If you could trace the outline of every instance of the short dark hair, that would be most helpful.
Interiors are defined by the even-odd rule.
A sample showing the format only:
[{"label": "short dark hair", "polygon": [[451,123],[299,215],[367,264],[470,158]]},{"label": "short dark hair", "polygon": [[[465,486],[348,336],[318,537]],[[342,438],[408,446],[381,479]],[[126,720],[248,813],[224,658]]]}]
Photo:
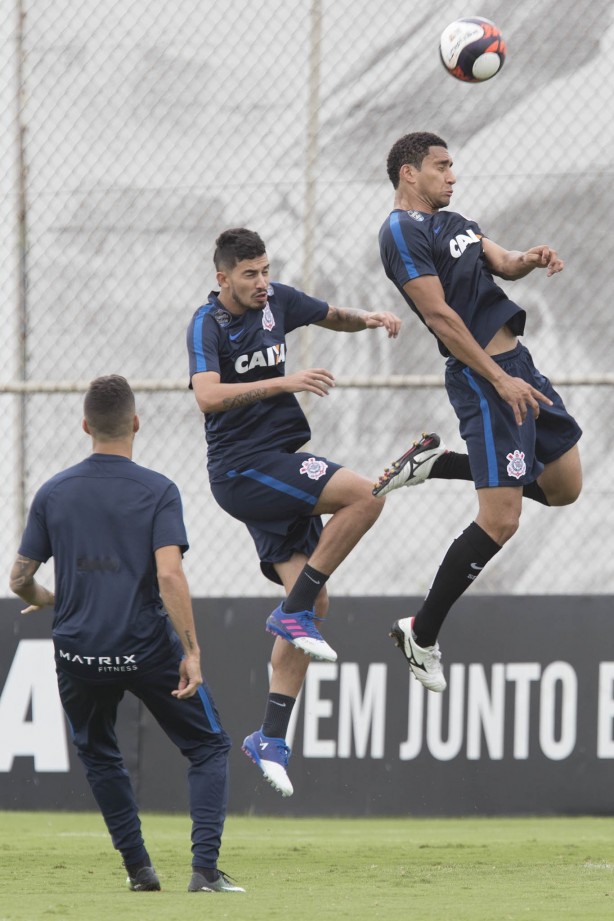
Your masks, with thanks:
[{"label": "short dark hair", "polygon": [[227,269],[233,269],[239,261],[255,259],[266,254],[266,247],[258,233],[244,228],[231,228],[221,233],[217,239],[213,259],[216,270]]},{"label": "short dark hair", "polygon": [[401,167],[406,164],[413,166],[419,170],[424,159],[428,154],[430,147],[435,146],[447,148],[447,144],[440,136],[427,132],[415,132],[406,135],[397,140],[389,152],[387,160],[387,173],[395,189],[399,187],[400,171]]},{"label": "short dark hair", "polygon": [[125,378],[119,375],[109,375],[96,378],[90,384],[84,399],[84,415],[92,435],[102,441],[108,441],[126,437],[133,431],[133,420],[135,412],[135,399],[133,391]]}]

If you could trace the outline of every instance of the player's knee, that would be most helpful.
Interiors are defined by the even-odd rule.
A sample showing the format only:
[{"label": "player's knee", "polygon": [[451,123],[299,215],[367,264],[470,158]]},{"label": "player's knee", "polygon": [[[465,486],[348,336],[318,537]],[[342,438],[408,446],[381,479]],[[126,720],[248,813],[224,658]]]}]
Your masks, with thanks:
[{"label": "player's knee", "polygon": [[519,527],[519,517],[510,517],[509,519],[505,520],[501,523],[501,534],[500,539],[496,541],[502,545],[503,545],[515,535]]},{"label": "player's knee", "polygon": [[367,493],[363,498],[362,502],[364,509],[364,519],[367,524],[367,527],[371,527],[379,517],[383,509],[385,502],[385,497],[373,496],[370,486]]},{"label": "player's knee", "polygon": [[[341,511],[350,515],[358,528],[364,533],[373,525],[382,512],[385,502],[385,497],[374,496],[372,492],[373,485],[371,481],[355,473],[352,480],[347,479],[345,492],[337,495],[336,511]],[[321,513],[326,514],[329,509],[320,508]],[[333,497],[328,496],[329,503]]]},{"label": "player's knee", "polygon": [[511,510],[501,511],[500,514],[492,518],[478,517],[478,523],[496,543],[502,546],[514,536],[519,528],[520,516]]},{"label": "player's knee", "polygon": [[550,506],[556,507],[560,507],[573,504],[580,496],[582,489],[582,485],[580,481],[579,483],[570,485],[551,494],[546,493],[546,497]]},{"label": "player's knee", "polygon": [[565,455],[556,461],[546,465],[543,474],[538,481],[545,495],[549,505],[557,507],[573,504],[580,496],[583,483],[582,468],[577,448],[575,446]]}]

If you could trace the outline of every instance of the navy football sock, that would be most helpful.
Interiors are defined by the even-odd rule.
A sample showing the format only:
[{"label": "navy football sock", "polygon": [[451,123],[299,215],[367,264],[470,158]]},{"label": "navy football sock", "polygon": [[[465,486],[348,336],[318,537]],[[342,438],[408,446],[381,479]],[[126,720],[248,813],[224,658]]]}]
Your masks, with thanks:
[{"label": "navy football sock", "polygon": [[283,610],[287,613],[295,613],[314,609],[316,597],[328,580],[329,576],[322,573],[306,564],[298,577],[287,598],[283,603]]},{"label": "navy football sock", "polygon": [[439,568],[432,585],[422,607],[414,619],[414,633],[419,646],[433,646],[443,623],[453,604],[473,582],[487,563],[502,548],[478,525],[473,521],[450,546]]},{"label": "navy football sock", "polygon": [[201,874],[207,881],[212,883],[217,881],[220,875],[219,869],[215,868],[211,868],[199,866],[194,865],[193,868],[193,872],[197,872]]},{"label": "navy football sock", "polygon": [[429,475],[428,479],[448,479],[469,480],[473,479],[471,473],[468,455],[450,451],[448,451],[436,459]]},{"label": "navy football sock", "polygon": [[536,480],[534,482],[524,486],[522,492],[524,497],[529,498],[542,504],[548,506],[550,505],[545,494]]},{"label": "navy football sock", "polygon": [[148,854],[145,859],[129,864],[125,862],[125,867],[128,874],[133,879],[139,871],[139,870],[153,866],[152,865],[151,860]]},{"label": "navy football sock", "polygon": [[273,692],[268,696],[264,719],[261,730],[264,735],[269,738],[280,738],[285,739],[291,714],[295,701],[293,697]]}]

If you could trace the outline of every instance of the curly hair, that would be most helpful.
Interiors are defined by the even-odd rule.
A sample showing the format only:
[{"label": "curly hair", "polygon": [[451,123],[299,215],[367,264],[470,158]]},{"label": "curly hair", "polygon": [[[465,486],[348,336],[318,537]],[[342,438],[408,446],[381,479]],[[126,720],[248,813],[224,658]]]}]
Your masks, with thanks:
[{"label": "curly hair", "polygon": [[408,164],[419,170],[425,157],[428,153],[430,147],[435,146],[447,148],[447,143],[440,137],[430,132],[415,132],[406,135],[397,140],[390,150],[387,160],[387,173],[395,189],[399,187],[400,170],[403,165]]},{"label": "curly hair", "polygon": [[217,238],[213,259],[217,271],[234,268],[238,262],[257,258],[266,254],[266,248],[264,242],[256,232],[243,228],[234,228],[223,231]]}]

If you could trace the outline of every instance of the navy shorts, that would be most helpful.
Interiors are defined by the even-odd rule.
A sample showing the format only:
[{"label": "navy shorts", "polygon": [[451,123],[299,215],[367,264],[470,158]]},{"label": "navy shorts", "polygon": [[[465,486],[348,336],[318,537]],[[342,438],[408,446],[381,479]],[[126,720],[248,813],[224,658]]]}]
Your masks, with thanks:
[{"label": "navy shorts", "polygon": [[256,456],[252,467],[227,472],[224,478],[210,483],[212,493],[218,504],[229,514],[246,525],[255,543],[263,574],[274,583],[282,584],[273,564],[287,561],[297,552],[309,557],[317,545],[323,526],[321,518],[313,513],[322,491],[333,475],[341,466],[323,457],[304,452],[271,451]]},{"label": "navy shorts", "polygon": [[523,379],[552,400],[552,407],[540,402],[540,411],[537,420],[529,410],[522,425],[517,425],[511,407],[501,399],[494,387],[485,379],[464,365],[453,361],[446,368],[445,384],[449,399],[458,417],[460,434],[466,443],[472,475],[476,488],[526,485],[536,480],[546,464],[553,462],[573,447],[581,437],[582,431],[573,417],[568,413],[560,396],[554,389],[549,380],[536,369],[528,349],[520,343],[515,349],[492,357],[508,375]]}]

